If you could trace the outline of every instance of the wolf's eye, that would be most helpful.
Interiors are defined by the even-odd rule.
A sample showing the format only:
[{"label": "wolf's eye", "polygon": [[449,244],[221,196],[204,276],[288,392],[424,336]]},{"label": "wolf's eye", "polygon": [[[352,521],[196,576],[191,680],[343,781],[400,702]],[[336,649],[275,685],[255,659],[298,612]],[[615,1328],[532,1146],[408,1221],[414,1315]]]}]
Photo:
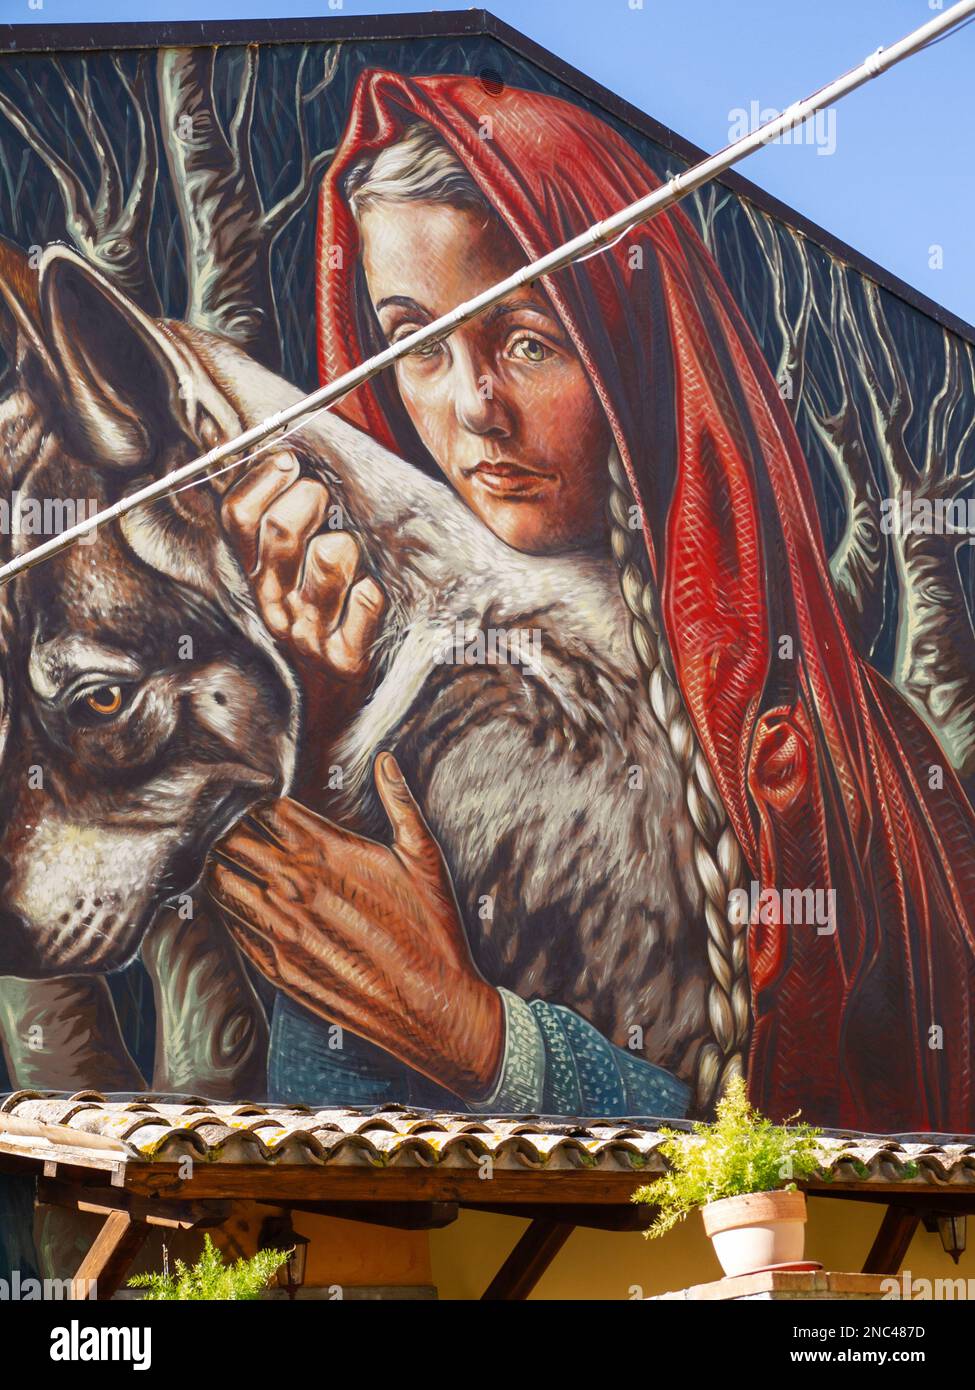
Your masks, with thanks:
[{"label": "wolf's eye", "polygon": [[80,703],[94,714],[104,718],[112,717],[121,709],[123,702],[123,691],[120,685],[103,685],[88,692]]}]

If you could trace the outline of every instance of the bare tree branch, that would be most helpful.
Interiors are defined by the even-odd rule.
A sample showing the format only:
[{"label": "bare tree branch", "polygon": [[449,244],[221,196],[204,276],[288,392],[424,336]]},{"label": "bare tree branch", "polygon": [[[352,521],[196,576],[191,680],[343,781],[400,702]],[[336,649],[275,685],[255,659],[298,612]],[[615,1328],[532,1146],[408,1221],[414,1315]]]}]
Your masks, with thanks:
[{"label": "bare tree branch", "polygon": [[[872,653],[883,625],[886,548],[881,536],[880,495],[871,467],[847,362],[848,338],[844,327],[851,313],[846,269],[835,259],[830,265],[829,324],[817,304],[814,311],[822,330],[820,340],[830,346],[838,390],[838,404],[831,409],[824,389],[811,365],[806,366],[803,401],[809,423],[831,462],[844,496],[845,520],[843,533],[830,559],[830,570],[847,625],[864,656]],[[808,255],[804,240],[800,246],[808,267]]]},{"label": "bare tree branch", "polygon": [[283,229],[307,201],[317,173],[329,163],[334,155],[334,148],[324,150],[310,159],[304,111],[309,102],[326,90],[334,78],[338,63],[339,52],[337,48],[326,55],[323,76],[308,94],[302,92],[303,69],[308,50],[303,51],[299,62],[294,91],[295,111],[295,123],[299,134],[300,168],[298,181],[294,189],[265,214],[265,224],[272,243]]},{"label": "bare tree branch", "polygon": [[[794,317],[790,312],[788,302],[789,277],[785,267],[781,237],[776,225],[746,199],[742,199],[741,204],[755,235],[758,247],[767,263],[772,290],[773,318],[782,343],[775,374],[779,387],[787,387],[782,396],[794,417],[798,412],[802,398],[805,344],[813,299],[809,265],[802,246],[795,247],[801,288],[798,307]],[[800,240],[783,227],[782,234],[793,240]]]},{"label": "bare tree branch", "polygon": [[92,147],[99,173],[99,185],[93,208],[93,218],[96,223],[116,220],[120,214],[122,177],[112,144],[92,100],[89,71],[86,63],[83,78],[83,92],[79,93],[59,59],[53,59],[54,64],[66,93]]},{"label": "bare tree branch", "polygon": [[[228,131],[228,143],[238,166],[248,181],[254,180],[251,145],[250,141],[256,98],[256,81],[259,63],[259,51],[255,45],[249,45],[245,51],[243,73],[237,105]],[[299,66],[303,63],[307,50],[303,48]]]},{"label": "bare tree branch", "polygon": [[336,44],[331,50],[326,52],[323,67],[323,74],[319,82],[301,97],[302,105],[308,105],[330,86],[337,72],[341,49],[341,45]]},{"label": "bare tree branch", "polygon": [[[967,528],[956,526],[942,504],[959,502],[975,481],[975,460],[969,457],[975,422],[975,371],[969,346],[962,347],[946,329],[943,333],[944,366],[941,385],[928,415],[919,462],[912,459],[905,430],[915,407],[876,284],[864,286],[869,318],[883,368],[879,370],[864,346],[854,359],[867,395],[890,492],[887,507],[900,594],[893,680],[931,726],[953,765],[965,779],[975,777],[975,633],[958,565],[958,548]],[[967,417],[960,435],[954,420],[963,406]]]},{"label": "bare tree branch", "polygon": [[272,242],[303,206],[307,201],[314,185],[315,178],[320,171],[329,164],[334,154],[334,147],[322,151],[304,165],[299,184],[266,215],[265,223]]},{"label": "bare tree branch", "polygon": [[87,193],[80,180],[39,131],[34,128],[4,93],[0,90],[0,111],[29,146],[45,163],[58,184],[64,203],[69,234],[79,244],[93,238],[94,220]]},{"label": "bare tree branch", "polygon": [[148,60],[145,54],[139,54],[135,81],[130,80],[118,55],[113,55],[114,64],[134,109],[140,138],[139,155],[129,194],[119,221],[130,228],[130,236],[138,244],[147,246],[154,200],[154,192],[158,176],[158,149],[154,123],[148,95]]},{"label": "bare tree branch", "polygon": [[276,238],[308,200],[318,173],[333,157],[331,148],[311,156],[304,114],[309,102],[325,90],[337,72],[338,47],[326,54],[323,78],[308,92],[302,91],[307,52],[299,60],[293,95],[293,116],[299,149],[298,183],[269,210],[265,210],[252,159],[252,138],[260,51],[253,45],[246,50],[235,108],[226,130],[221,123],[214,94],[214,49],[167,49],[160,52],[158,74],[163,137],[187,248],[188,321],[232,339],[269,368],[281,369],[280,333],[271,270],[271,252]]},{"label": "bare tree branch", "polygon": [[701,189],[688,202],[689,211],[696,214],[701,237],[710,253],[717,259],[717,246],[715,238],[715,221],[719,213],[733,195],[717,181],[712,181]]},{"label": "bare tree branch", "polygon": [[[52,63],[94,156],[99,173],[97,190],[92,198],[80,177],[34,121],[30,121],[10,98],[0,91],[0,112],[50,171],[60,190],[68,235],[97,268],[151,314],[161,314],[161,305],[149,263],[148,234],[155,194],[157,166],[154,131],[148,113],[140,58],[140,77],[134,85],[127,80],[117,58],[115,64],[136,110],[142,142],[136,179],[124,203],[122,178],[116,154],[95,105],[86,59],[80,92],[57,58]],[[74,144],[65,127],[64,136],[68,144]]]}]

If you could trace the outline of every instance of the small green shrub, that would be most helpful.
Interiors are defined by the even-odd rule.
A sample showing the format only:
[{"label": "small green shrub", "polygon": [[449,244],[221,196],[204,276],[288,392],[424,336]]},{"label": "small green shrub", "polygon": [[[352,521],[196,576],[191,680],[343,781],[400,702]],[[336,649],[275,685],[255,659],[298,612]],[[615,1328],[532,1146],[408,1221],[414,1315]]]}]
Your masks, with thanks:
[{"label": "small green shrub", "polygon": [[666,1128],[660,1132],[666,1137],[660,1149],[670,1166],[665,1176],[635,1191],[632,1200],[656,1205],[660,1211],[645,1235],[653,1238],[664,1234],[696,1208],[727,1197],[784,1188],[795,1189],[795,1179],[804,1179],[819,1173],[817,1141],[823,1131],[810,1126],[794,1124],[799,1112],[780,1126],[761,1116],[748,1102],[744,1079],[735,1077],[717,1105],[715,1123],[694,1122],[693,1137]]},{"label": "small green shrub", "polygon": [[196,1264],[188,1266],[178,1258],[175,1262],[175,1273],[142,1273],[128,1280],[128,1287],[146,1289],[145,1299],[161,1301],[184,1300],[257,1300],[276,1271],[287,1259],[290,1251],[262,1250],[249,1259],[240,1258],[232,1265],[226,1264],[207,1232],[204,1242],[204,1250]]}]

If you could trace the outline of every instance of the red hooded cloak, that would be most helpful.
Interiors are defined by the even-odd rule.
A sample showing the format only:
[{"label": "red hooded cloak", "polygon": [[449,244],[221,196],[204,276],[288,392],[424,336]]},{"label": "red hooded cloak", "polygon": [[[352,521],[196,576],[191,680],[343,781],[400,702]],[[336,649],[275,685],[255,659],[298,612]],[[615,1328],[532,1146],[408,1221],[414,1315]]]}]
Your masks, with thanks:
[{"label": "red hooded cloak", "polygon": [[[752,920],[747,941],[753,1023],[747,1073],[751,1100],[775,1119],[800,1109],[810,1122],[878,1131],[975,1131],[971,1007],[975,980],[975,814],[933,736],[890,685],[855,651],[834,597],[815,499],[795,428],[764,358],[704,244],[683,212],[677,209],[636,229],[613,248],[543,281],[604,406],[635,495],[681,693],[752,874],[762,888],[834,891],[836,931]],[[376,348],[363,324],[357,228],[342,194],[342,181],[355,161],[398,139],[409,123],[426,120],[461,160],[531,260],[660,185],[650,168],[608,122],[562,99],[511,88],[492,96],[475,77],[413,77],[370,69],[358,79],[346,130],[321,191],[318,261],[319,367],[323,383],[344,373]],[[414,453],[393,384],[380,377],[342,402],[342,415],[398,452]],[[793,659],[778,657],[782,636],[792,637]],[[943,787],[928,785],[932,766],[944,767]]]}]

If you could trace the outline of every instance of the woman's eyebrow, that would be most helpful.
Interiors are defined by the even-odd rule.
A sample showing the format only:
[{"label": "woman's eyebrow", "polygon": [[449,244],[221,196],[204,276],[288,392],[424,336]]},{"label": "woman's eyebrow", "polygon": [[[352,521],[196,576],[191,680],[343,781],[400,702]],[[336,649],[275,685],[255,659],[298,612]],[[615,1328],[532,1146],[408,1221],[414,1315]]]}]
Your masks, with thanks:
[{"label": "woman's eyebrow", "polygon": [[[560,322],[548,305],[528,298],[500,303],[492,307],[483,317],[483,323],[490,324],[505,316],[522,311],[534,312],[555,322]],[[393,295],[382,298],[375,306],[377,313],[388,308],[400,308],[428,320],[432,317],[428,310],[411,297],[402,295]]]},{"label": "woman's eyebrow", "polygon": [[375,306],[377,312],[389,307],[398,307],[411,311],[424,318],[430,318],[430,313],[411,297],[398,295],[384,297]]},{"label": "woman's eyebrow", "polygon": [[506,301],[494,306],[485,314],[484,319],[487,323],[493,322],[506,315],[527,310],[555,320],[554,312],[545,304],[534,300],[522,299],[513,301]]}]

